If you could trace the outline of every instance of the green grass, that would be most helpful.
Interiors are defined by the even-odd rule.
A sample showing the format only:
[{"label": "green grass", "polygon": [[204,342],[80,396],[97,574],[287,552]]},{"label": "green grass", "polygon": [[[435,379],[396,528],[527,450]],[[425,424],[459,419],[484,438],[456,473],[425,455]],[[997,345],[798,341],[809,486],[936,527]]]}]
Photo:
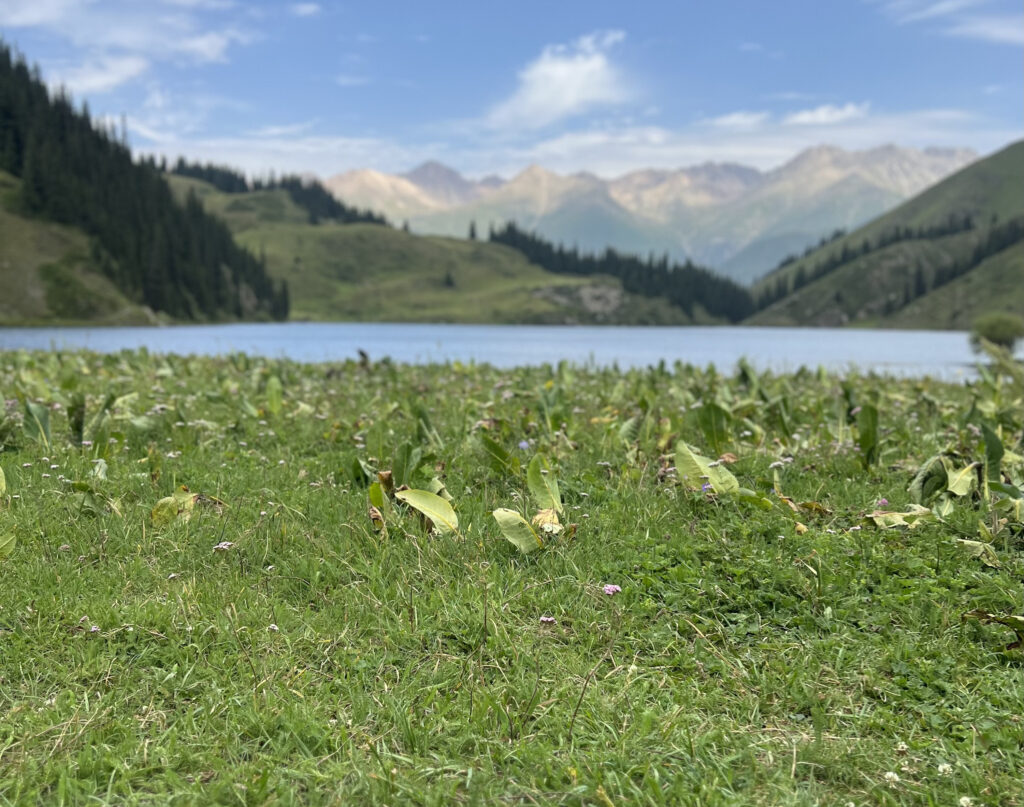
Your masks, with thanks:
[{"label": "green grass", "polygon": [[174,176],[167,178],[181,199],[191,188],[200,196],[206,209],[229,223],[239,242],[258,255],[265,255],[273,277],[288,280],[294,320],[321,320],[504,323],[533,323],[686,324],[690,321],[683,312],[664,301],[626,294],[617,280],[609,277],[586,278],[554,275],[529,262],[518,252],[502,245],[437,236],[421,236],[375,225],[322,222],[314,226],[283,189],[232,195],[217,192],[206,183]]},{"label": "green grass", "polygon": [[[1022,614],[1023,527],[1001,494],[968,485],[943,516],[914,530],[880,529],[866,518],[884,497],[897,512],[912,505],[908,485],[921,462],[943,450],[956,469],[986,458],[982,426],[1001,436],[1003,482],[1021,486],[1024,379],[1010,364],[970,387],[870,377],[724,375],[690,368],[622,372],[564,367],[500,370],[484,366],[306,365],[236,356],[208,360],[125,353],[0,353],[0,387],[9,403],[0,431],[6,491],[0,495],[0,534],[18,542],[0,564],[0,801],[29,804],[823,804],[1022,805],[1024,744],[1022,655],[1005,627],[960,620],[969,609]],[[533,513],[524,466],[537,453],[546,457],[561,490],[567,533],[526,557],[502,538],[489,511],[502,507]],[[395,501],[384,507],[386,536],[368,518],[367,471],[400,470],[418,449],[423,460],[409,476],[413,488],[443,481],[458,513],[458,531],[434,534]],[[681,437],[709,457],[731,452],[729,468],[750,495],[712,494],[674,469],[673,448]],[[154,525],[151,509],[183,484],[201,496],[190,520]],[[996,569],[971,556],[955,538],[980,539],[979,522],[989,526]],[[879,462],[866,465],[858,446],[873,454],[871,411],[879,414]],[[83,403],[85,445],[78,447],[72,426]]]},{"label": "green grass", "polygon": [[[792,263],[754,286],[755,294],[774,285],[780,277],[792,278],[802,269],[810,273],[819,261],[841,251],[845,244],[857,249],[865,239],[871,242],[896,227],[916,228],[946,223],[950,216],[972,215],[978,230],[932,240],[924,239],[903,242],[856,259],[794,293],[754,317],[749,324],[809,324],[837,326],[852,322],[898,327],[960,328],[985,311],[1004,309],[1002,270],[996,272],[996,286],[987,282],[993,270],[973,269],[966,277],[915,302],[908,310],[884,314],[887,297],[894,301],[918,265],[929,275],[956,255],[968,255],[995,215],[1002,222],[1024,214],[1024,198],[1018,191],[1024,181],[1024,140],[973,164],[870,223]],[[1001,258],[998,263],[1020,265],[1016,258]],[[835,306],[829,301],[838,290],[842,297]],[[973,291],[966,299],[958,293],[968,287]],[[1024,276],[1016,269],[1017,286]]]},{"label": "green grass", "polygon": [[153,320],[142,309],[125,298],[112,282],[95,270],[90,259],[88,237],[78,229],[23,215],[18,211],[19,180],[0,171],[0,289],[0,325],[39,323],[145,324]]}]

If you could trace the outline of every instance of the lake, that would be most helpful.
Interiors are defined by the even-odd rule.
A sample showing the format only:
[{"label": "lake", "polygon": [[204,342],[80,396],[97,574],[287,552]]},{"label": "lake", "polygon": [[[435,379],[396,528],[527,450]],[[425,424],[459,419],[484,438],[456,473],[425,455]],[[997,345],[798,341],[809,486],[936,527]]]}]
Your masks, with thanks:
[{"label": "lake", "polygon": [[953,379],[972,375],[974,360],[965,332],[726,327],[609,327],[354,323],[251,324],[99,328],[0,328],[0,349],[88,349],[103,352],[144,347],[153,352],[208,355],[238,352],[306,361],[354,359],[361,348],[375,360],[387,356],[399,362],[420,363],[454,361],[488,363],[503,367],[555,363],[564,359],[574,363],[634,367],[679,361],[703,366],[710,363],[729,371],[744,356],[757,368],[784,371],[822,366],[834,370],[861,369],[897,375],[930,375]]}]

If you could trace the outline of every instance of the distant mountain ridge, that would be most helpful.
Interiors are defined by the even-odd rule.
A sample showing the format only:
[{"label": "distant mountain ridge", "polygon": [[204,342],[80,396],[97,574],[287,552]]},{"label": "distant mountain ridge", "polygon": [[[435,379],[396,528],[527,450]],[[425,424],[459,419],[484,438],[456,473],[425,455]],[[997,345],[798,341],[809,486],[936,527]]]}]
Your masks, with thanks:
[{"label": "distant mountain ridge", "polygon": [[609,246],[639,254],[662,253],[708,265],[741,282],[752,283],[790,253],[798,252],[839,228],[851,229],[885,212],[977,159],[975,152],[965,149],[916,149],[887,145],[863,151],[847,151],[831,145],[807,149],[780,167],[766,172],[736,163],[707,163],[674,170],[643,169],[609,180],[584,172],[564,176],[533,164],[507,181],[492,176],[477,182],[434,160],[398,176],[363,169],[330,177],[324,184],[343,202],[378,210],[397,222],[406,221],[418,232],[464,236],[473,221],[479,229],[513,220],[551,240],[598,252]]}]

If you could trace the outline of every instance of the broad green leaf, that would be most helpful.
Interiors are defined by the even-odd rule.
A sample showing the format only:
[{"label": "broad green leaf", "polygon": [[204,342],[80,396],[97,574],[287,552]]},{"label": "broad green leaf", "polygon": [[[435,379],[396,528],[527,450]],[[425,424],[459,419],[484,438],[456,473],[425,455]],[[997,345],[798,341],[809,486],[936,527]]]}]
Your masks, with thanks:
[{"label": "broad green leaf", "polygon": [[282,412],[283,388],[280,378],[274,374],[267,381],[266,387],[267,405],[267,411],[272,415],[277,416]]},{"label": "broad green leaf", "polygon": [[909,511],[903,512],[875,511],[868,516],[868,520],[876,526],[886,529],[904,527],[910,529],[915,529],[930,520],[934,520],[935,514],[928,508],[917,505],[912,505]]},{"label": "broad green leaf", "polygon": [[86,406],[84,394],[80,391],[76,391],[72,397],[67,409],[68,419],[72,437],[73,444],[80,447],[84,439],[85,417]]},{"label": "broad green leaf", "polygon": [[880,452],[878,429],[878,410],[873,404],[864,404],[857,416],[858,436],[858,445],[861,450],[861,458],[865,466],[875,465],[878,460]]},{"label": "broad green leaf", "polygon": [[528,554],[539,549],[544,546],[542,539],[533,528],[518,512],[504,508],[493,510],[492,514],[497,522],[504,537],[524,553]]},{"label": "broad green leaf", "polygon": [[984,565],[994,568],[1000,568],[1001,564],[995,551],[991,544],[983,541],[977,541],[957,538],[956,541],[970,556],[978,558]]},{"label": "broad green leaf", "polygon": [[370,504],[378,508],[383,508],[384,506],[385,498],[382,487],[380,482],[374,482],[369,486],[368,493]]},{"label": "broad green leaf", "polygon": [[400,447],[393,458],[392,472],[394,485],[398,487],[411,484],[414,473],[419,467],[422,461],[422,449],[407,442]]},{"label": "broad green leaf", "polygon": [[759,494],[752,490],[744,488],[739,488],[736,492],[737,497],[742,501],[746,502],[755,506],[763,510],[771,510],[773,506],[771,500]]},{"label": "broad green leaf", "polygon": [[984,440],[986,459],[985,469],[986,473],[986,479],[989,484],[1001,481],[1000,468],[1005,451],[1002,442],[996,433],[987,425],[982,423],[982,431]]},{"label": "broad green leaf", "polygon": [[945,519],[951,516],[955,510],[955,505],[952,497],[947,493],[943,493],[936,501],[932,508],[933,512],[941,519]]},{"label": "broad green leaf", "polygon": [[684,480],[687,487],[694,490],[700,490],[705,483],[710,484],[713,491],[718,494],[726,494],[737,493],[740,487],[737,479],[723,464],[715,463],[697,453],[683,441],[679,441],[676,446],[675,459],[678,475]]},{"label": "broad green leaf", "polygon": [[25,399],[25,415],[24,428],[27,436],[41,443],[49,450],[51,442],[49,410],[47,406]]},{"label": "broad green leaf", "polygon": [[728,429],[732,416],[730,412],[714,401],[703,405],[696,410],[697,421],[709,444],[716,454],[720,454],[724,450],[728,436]]},{"label": "broad green leaf", "polygon": [[14,551],[16,544],[16,536],[12,533],[4,535],[0,535],[0,558],[7,557]]},{"label": "broad green leaf", "polygon": [[914,502],[923,505],[927,503],[931,498],[946,489],[948,480],[948,474],[945,459],[942,455],[935,455],[927,460],[920,468],[911,483],[908,489]]},{"label": "broad green leaf", "polygon": [[562,513],[562,505],[557,480],[547,460],[538,453],[532,459],[527,470],[527,479],[528,487],[539,509],[543,510],[549,509]]},{"label": "broad green leaf", "polygon": [[965,496],[969,494],[974,487],[977,480],[977,470],[982,464],[975,462],[961,469],[949,473],[947,481],[947,490],[957,496]]},{"label": "broad green leaf", "polygon": [[455,531],[458,527],[458,518],[449,502],[437,495],[425,490],[410,489],[396,492],[394,497],[404,502],[426,516],[439,531]]},{"label": "broad green leaf", "polygon": [[433,476],[426,484],[426,490],[431,493],[433,493],[449,502],[453,501],[453,498],[447,490],[445,485],[438,476]]},{"label": "broad green leaf", "polygon": [[479,437],[482,445],[488,456],[488,463],[491,469],[498,473],[517,473],[520,468],[519,459],[508,452],[503,446],[488,435],[481,433]]},{"label": "broad green leaf", "polygon": [[641,420],[640,416],[632,416],[621,424],[618,430],[619,438],[626,443],[632,443],[637,439]]}]

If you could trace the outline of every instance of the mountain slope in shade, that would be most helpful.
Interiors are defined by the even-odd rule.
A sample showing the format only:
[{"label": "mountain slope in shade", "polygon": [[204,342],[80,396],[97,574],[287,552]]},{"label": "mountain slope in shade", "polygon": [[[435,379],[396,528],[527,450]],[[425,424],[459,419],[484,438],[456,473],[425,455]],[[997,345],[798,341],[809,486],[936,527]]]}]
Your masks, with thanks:
[{"label": "mountain slope in shade", "polygon": [[769,173],[733,163],[710,163],[672,171],[643,169],[609,181],[585,173],[563,176],[533,165],[507,182],[495,177],[473,182],[441,163],[429,162],[400,177],[356,171],[328,181],[328,185],[343,201],[380,210],[396,220],[408,219],[419,232],[464,236],[472,220],[481,228],[511,220],[553,240],[597,251],[609,246],[641,254],[669,252],[675,259],[688,257],[743,282],[753,282],[790,253],[798,252],[838,228],[853,229],[974,160],[973,151],[952,149],[909,149],[888,145],[864,151],[848,151],[827,145],[808,149]]},{"label": "mountain slope in shade", "polygon": [[[1024,301],[1024,242],[1013,243],[976,261],[975,257],[993,229],[1024,221],[1024,140],[967,167],[864,226],[771,274],[754,287],[755,294],[768,293],[780,285],[792,288],[800,277],[814,277],[815,267],[846,250],[854,251],[864,243],[877,244],[884,233],[906,232],[909,237],[854,258],[792,292],[750,319],[749,324],[838,326],[850,323],[916,328],[967,328],[979,314],[995,310],[1020,311]],[[969,215],[975,224],[971,229],[930,236],[920,231],[960,220]],[[938,281],[943,271],[957,265],[970,267],[965,273],[945,284]]]}]

